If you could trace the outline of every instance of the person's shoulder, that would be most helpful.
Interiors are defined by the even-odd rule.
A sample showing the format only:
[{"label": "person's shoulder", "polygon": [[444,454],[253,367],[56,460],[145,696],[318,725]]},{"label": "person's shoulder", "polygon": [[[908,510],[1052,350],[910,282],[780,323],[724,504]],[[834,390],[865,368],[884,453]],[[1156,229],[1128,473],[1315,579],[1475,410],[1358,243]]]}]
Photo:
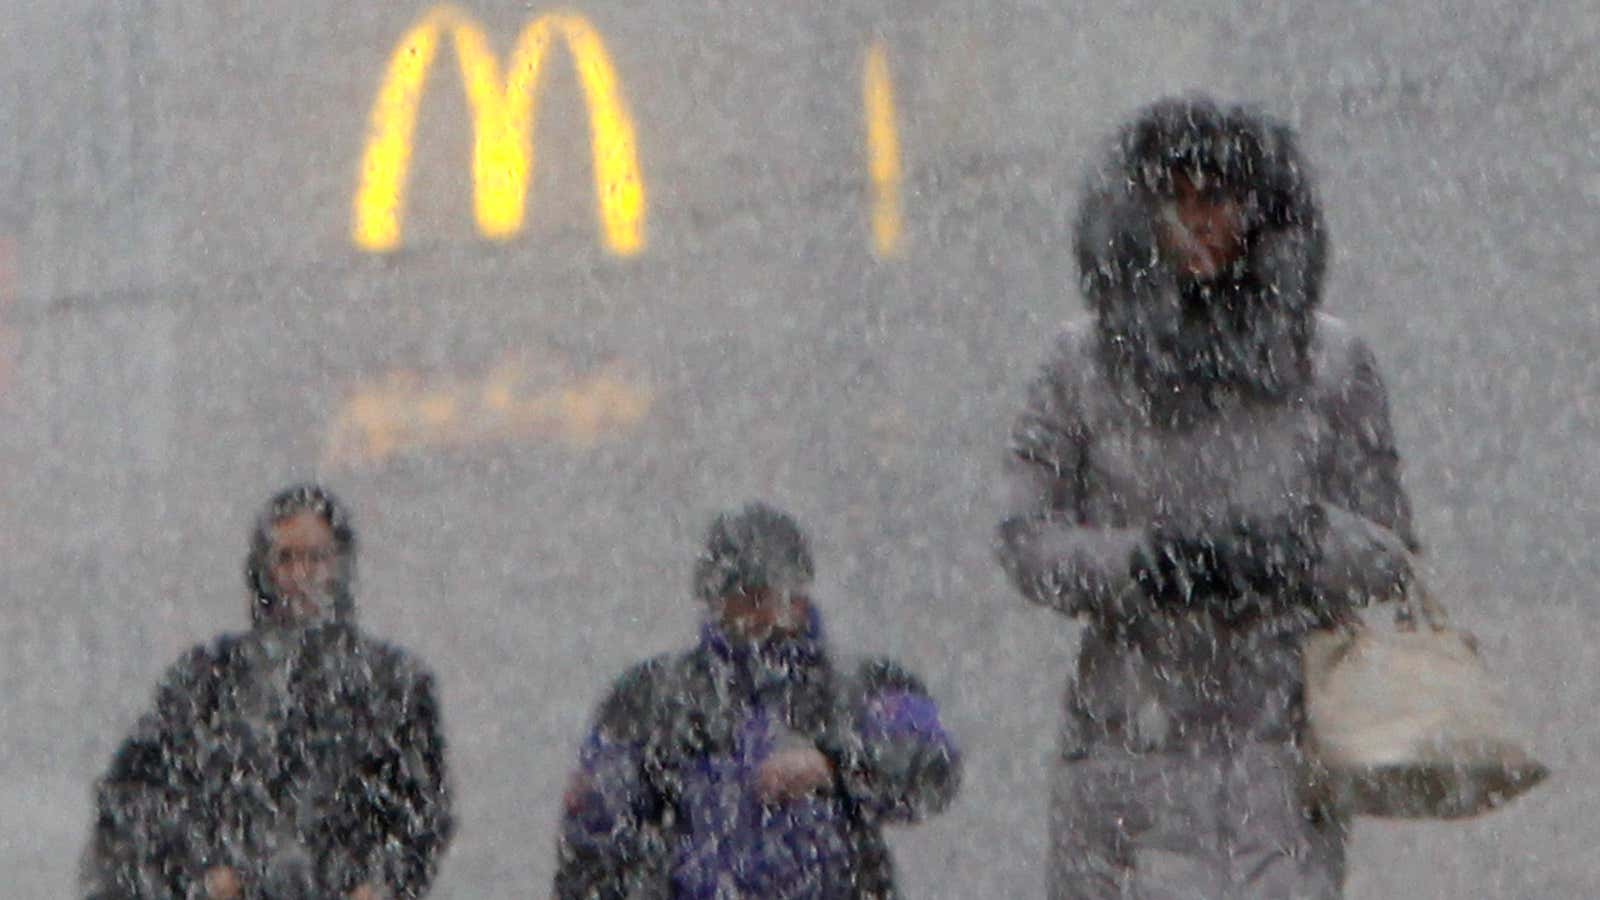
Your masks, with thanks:
[{"label": "person's shoulder", "polygon": [[1029,400],[1032,405],[1056,406],[1082,395],[1100,375],[1097,324],[1091,318],[1085,317],[1067,321],[1058,333],[1034,372],[1029,384]]},{"label": "person's shoulder", "polygon": [[646,733],[661,711],[661,701],[676,694],[675,685],[683,665],[683,656],[679,654],[662,654],[631,665],[613,680],[596,714],[596,727],[617,736],[637,738]]},{"label": "person's shoulder", "polygon": [[1316,315],[1311,348],[1312,365],[1318,383],[1325,388],[1337,392],[1358,379],[1371,377],[1376,368],[1376,359],[1371,347],[1355,328],[1340,318],[1319,311]]},{"label": "person's shoulder", "polygon": [[163,683],[190,682],[212,676],[231,665],[237,657],[244,634],[226,631],[210,640],[196,643],[183,652],[166,668]]},{"label": "person's shoulder", "polygon": [[432,683],[434,679],[432,670],[417,653],[397,643],[371,635],[358,629],[352,629],[354,643],[362,657],[366,659],[371,670],[395,681]]},{"label": "person's shoulder", "polygon": [[1012,431],[1012,451],[1028,457],[1054,458],[1061,437],[1079,435],[1090,430],[1090,423],[1108,414],[1101,409],[1101,398],[1113,393],[1105,390],[1097,349],[1099,345],[1097,325],[1092,318],[1081,318],[1067,323],[1057,337],[1045,360],[1028,385],[1025,405]]},{"label": "person's shoulder", "polygon": [[358,652],[379,664],[423,668],[423,662],[414,652],[395,642],[379,637],[353,627],[351,631],[354,645],[358,648]]},{"label": "person's shoulder", "polygon": [[154,690],[155,708],[161,716],[175,715],[177,710],[200,704],[204,706],[213,701],[238,669],[240,634],[224,633],[208,641],[194,644],[176,657],[163,671]]},{"label": "person's shoulder", "polygon": [[1078,379],[1092,375],[1097,368],[1098,325],[1092,317],[1084,316],[1065,322],[1052,344],[1042,368],[1044,376],[1059,379]]},{"label": "person's shoulder", "polygon": [[1353,345],[1361,343],[1361,339],[1354,327],[1340,317],[1318,310],[1314,314],[1313,337],[1313,352],[1330,353],[1336,356],[1345,355]]},{"label": "person's shoulder", "polygon": [[895,691],[918,693],[927,693],[924,682],[914,671],[893,658],[879,655],[863,655],[845,661],[844,667],[849,677],[860,690],[868,694]]},{"label": "person's shoulder", "polygon": [[652,697],[667,689],[670,682],[676,677],[684,665],[685,655],[680,653],[664,653],[635,663],[629,666],[611,682],[610,702],[637,701]]}]

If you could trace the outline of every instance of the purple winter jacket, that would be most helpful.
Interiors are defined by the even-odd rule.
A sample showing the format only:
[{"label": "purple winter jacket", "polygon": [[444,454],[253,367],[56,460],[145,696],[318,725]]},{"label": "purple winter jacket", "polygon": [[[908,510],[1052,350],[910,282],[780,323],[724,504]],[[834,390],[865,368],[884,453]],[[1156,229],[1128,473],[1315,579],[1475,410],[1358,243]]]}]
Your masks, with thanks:
[{"label": "purple winter jacket", "polygon": [[[698,646],[677,657],[652,660],[623,675],[602,708],[580,754],[580,764],[561,824],[557,897],[787,898],[794,900],[894,896],[891,864],[879,831],[881,822],[911,822],[948,805],[959,780],[959,754],[940,721],[936,705],[913,676],[891,663],[872,660],[845,674],[833,666],[814,611],[808,631],[800,637],[759,646],[733,641],[712,623],[705,626]],[[792,741],[818,747],[837,769],[835,785],[817,795],[780,804],[765,803],[754,793],[755,775],[763,760]]]}]

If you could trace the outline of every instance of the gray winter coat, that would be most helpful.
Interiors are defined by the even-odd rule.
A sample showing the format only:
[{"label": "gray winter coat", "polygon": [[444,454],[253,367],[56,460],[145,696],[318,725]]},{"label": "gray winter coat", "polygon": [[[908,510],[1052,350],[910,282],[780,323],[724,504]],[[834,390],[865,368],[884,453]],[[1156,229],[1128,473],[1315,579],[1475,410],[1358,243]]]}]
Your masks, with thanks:
[{"label": "gray winter coat", "polygon": [[[1213,759],[1274,758],[1293,768],[1303,719],[1300,645],[1307,632],[1400,588],[1415,542],[1383,385],[1370,349],[1342,323],[1317,311],[1325,247],[1321,218],[1289,131],[1267,120],[1201,100],[1158,103],[1120,134],[1105,163],[1090,179],[1079,217],[1076,248],[1091,318],[1068,325],[1033,385],[1012,434],[1008,481],[1011,514],[999,526],[997,552],[1004,568],[1026,598],[1086,621],[1080,658],[1066,698],[1065,757],[1124,767],[1099,778],[1156,791],[1161,769],[1194,777]],[[1245,256],[1218,286],[1185,284],[1155,238],[1167,172],[1190,167],[1250,188],[1252,229]],[[1275,578],[1158,596],[1143,588],[1138,562],[1162,551],[1152,538],[1168,528],[1195,535],[1228,535],[1242,523],[1284,520],[1315,521],[1304,533],[1306,553],[1279,567]],[[1105,790],[1072,783],[1057,803],[1083,801],[1063,827],[1093,830],[1081,816],[1112,815]],[[1226,766],[1194,794],[1215,813]],[[1184,814],[1154,795],[1134,819]],[[1103,850],[1116,858],[1130,838],[1125,830]],[[1239,754],[1241,746],[1261,746],[1264,754]],[[1086,891],[1055,896],[1122,896]],[[1154,888],[1134,896],[1168,896]]]},{"label": "gray winter coat", "polygon": [[[1076,323],[1060,341],[1015,428],[1010,479],[1017,512],[1000,527],[1000,559],[1026,598],[1087,619],[1071,712],[1082,750],[1107,741],[1139,752],[1245,740],[1287,741],[1294,736],[1299,709],[1299,642],[1308,630],[1335,619],[1341,611],[1394,591],[1411,535],[1406,498],[1400,490],[1384,392],[1368,348],[1332,317],[1317,316],[1309,377],[1279,400],[1231,393],[1194,425],[1173,428],[1152,420],[1136,390],[1108,370],[1098,348],[1103,336],[1093,323]],[[1255,512],[1274,514],[1303,500],[1321,503],[1327,518],[1318,560],[1304,584],[1283,587],[1284,596],[1249,596],[1260,614],[1227,621],[1201,597],[1188,607],[1160,608],[1135,585],[1129,562],[1152,524],[1165,517],[1218,521]]]},{"label": "gray winter coat", "polygon": [[[1120,177],[1097,179],[1081,215],[1077,247],[1094,318],[1070,324],[1035,382],[1013,432],[1009,477],[1012,513],[999,529],[999,560],[1026,598],[1088,620],[1071,709],[1085,748],[1107,741],[1136,750],[1176,749],[1214,741],[1290,739],[1294,734],[1300,683],[1297,649],[1302,635],[1352,606],[1392,593],[1414,540],[1383,384],[1370,349],[1342,323],[1316,311],[1324,251],[1321,224],[1287,137],[1261,129],[1277,141],[1264,151],[1282,179],[1287,223],[1262,229],[1247,263],[1255,280],[1242,291],[1261,327],[1224,351],[1234,356],[1197,375],[1165,344],[1181,289],[1154,245],[1151,200],[1119,174],[1138,168],[1125,139],[1109,168]],[[1154,604],[1135,585],[1129,561],[1154,524],[1170,521],[1202,526],[1303,508],[1317,504],[1326,516],[1313,565],[1295,582],[1228,602],[1259,614],[1223,618],[1207,596],[1179,608]]]}]

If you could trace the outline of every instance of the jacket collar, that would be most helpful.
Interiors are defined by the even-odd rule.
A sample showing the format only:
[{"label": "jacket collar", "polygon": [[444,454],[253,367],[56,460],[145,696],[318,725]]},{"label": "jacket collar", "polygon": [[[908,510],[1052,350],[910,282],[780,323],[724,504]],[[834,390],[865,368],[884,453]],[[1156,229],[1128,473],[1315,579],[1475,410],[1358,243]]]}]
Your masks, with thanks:
[{"label": "jacket collar", "polygon": [[702,626],[699,646],[711,659],[742,674],[755,675],[763,672],[781,673],[814,667],[824,659],[826,649],[820,613],[814,605],[809,608],[804,629],[799,633],[758,642],[741,639],[729,634],[717,621],[708,619]]}]

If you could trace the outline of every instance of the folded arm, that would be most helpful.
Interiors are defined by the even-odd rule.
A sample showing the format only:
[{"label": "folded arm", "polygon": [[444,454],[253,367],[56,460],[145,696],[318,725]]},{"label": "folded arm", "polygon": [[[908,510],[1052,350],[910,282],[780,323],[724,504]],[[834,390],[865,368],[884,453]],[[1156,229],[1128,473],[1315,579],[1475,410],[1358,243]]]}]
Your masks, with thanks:
[{"label": "folded arm", "polygon": [[623,676],[603,704],[580,752],[579,764],[566,789],[559,831],[557,868],[554,896],[560,900],[622,900],[649,878],[654,861],[661,855],[659,827],[663,804],[645,774],[649,719],[655,702],[655,683],[662,663],[652,660]]},{"label": "folded arm", "polygon": [[1010,455],[1006,471],[1007,515],[997,529],[996,554],[1004,570],[1026,598],[1070,615],[1091,613],[1123,618],[1135,615],[1143,607],[1130,562],[1147,538],[1143,528],[1105,527],[1083,523],[1079,511],[1083,486],[1084,436],[1076,409],[1055,378],[1048,374],[1031,385],[1027,406],[1013,429]]},{"label": "folded arm", "polygon": [[961,777],[961,753],[940,719],[937,703],[913,675],[892,662],[877,660],[864,664],[857,677],[858,687],[852,695],[849,726],[832,740],[824,742],[823,750],[835,766],[840,788],[861,813],[878,820],[910,823],[945,810],[958,791]]},{"label": "folded arm", "polygon": [[445,765],[445,745],[432,677],[397,663],[393,681],[404,687],[378,705],[380,709],[393,703],[383,718],[389,725],[372,736],[372,746],[341,792],[350,803],[339,820],[323,823],[328,846],[341,846],[340,862],[349,868],[344,873],[332,873],[332,882],[384,888],[391,898],[411,898],[425,896],[453,834],[452,800]]},{"label": "folded arm", "polygon": [[1392,425],[1387,392],[1370,349],[1361,340],[1351,340],[1347,376],[1327,400],[1324,409],[1333,436],[1320,468],[1327,524],[1323,537],[1316,587],[1324,597],[1355,602],[1393,597],[1411,576],[1410,557],[1421,549],[1413,527],[1411,504],[1400,480],[1400,460]]},{"label": "folded arm", "polygon": [[201,795],[203,782],[195,732],[197,715],[212,680],[212,656],[198,647],[167,671],[158,688],[154,707],[141,717],[132,734],[119,746],[95,793],[96,816],[90,843],[84,854],[82,877],[88,898],[185,896],[198,887],[206,869],[219,860],[214,815]]},{"label": "folded arm", "polygon": [[1349,339],[1347,358],[1320,406],[1328,430],[1317,465],[1318,495],[1297,507],[1264,515],[1246,515],[1231,519],[1203,539],[1216,548],[1215,557],[1238,588],[1238,612],[1307,615],[1320,621],[1339,616],[1343,611],[1400,595],[1410,579],[1412,558],[1418,546],[1412,529],[1410,503],[1400,483],[1399,464],[1385,392],[1370,351],[1359,340]]}]

